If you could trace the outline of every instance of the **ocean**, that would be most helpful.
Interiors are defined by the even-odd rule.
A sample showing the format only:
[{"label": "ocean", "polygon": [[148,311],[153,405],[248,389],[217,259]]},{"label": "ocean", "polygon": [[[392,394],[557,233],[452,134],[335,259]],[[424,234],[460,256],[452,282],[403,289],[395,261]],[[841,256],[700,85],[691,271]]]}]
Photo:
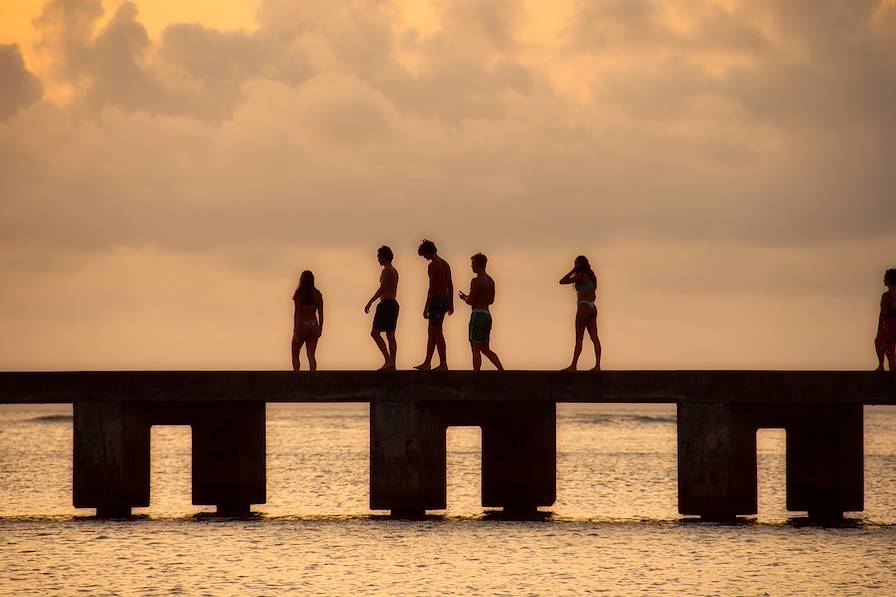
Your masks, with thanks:
[{"label": "ocean", "polygon": [[784,430],[759,431],[759,515],[730,524],[696,522],[677,514],[675,405],[560,404],[557,415],[557,503],[534,520],[512,521],[480,508],[480,434],[477,428],[451,428],[448,432],[448,508],[419,520],[400,520],[368,509],[368,406],[364,404],[276,404],[267,406],[267,504],[256,506],[247,519],[221,518],[190,503],[190,430],[186,427],[153,427],[151,507],[136,509],[133,520],[100,521],[71,506],[71,406],[0,404],[0,595],[475,595],[829,595],[896,594],[896,407],[865,407],[865,512],[849,514],[843,524],[828,527],[810,524],[803,513],[785,511]]}]

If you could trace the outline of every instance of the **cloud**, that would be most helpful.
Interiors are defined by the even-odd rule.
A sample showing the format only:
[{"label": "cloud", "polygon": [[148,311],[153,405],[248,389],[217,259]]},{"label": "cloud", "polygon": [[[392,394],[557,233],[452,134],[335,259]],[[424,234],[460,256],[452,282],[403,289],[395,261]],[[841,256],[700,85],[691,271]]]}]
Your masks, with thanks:
[{"label": "cloud", "polygon": [[[99,251],[120,247],[216,252],[235,247],[357,247],[391,237],[443,236],[463,241],[486,238],[491,246],[575,247],[590,239],[655,243],[739,243],[763,246],[811,245],[892,236],[894,172],[885,162],[893,147],[896,72],[884,58],[892,43],[889,12],[868,2],[802,4],[696,2],[684,13],[673,5],[648,1],[588,3],[566,30],[570,43],[540,48],[526,33],[529,15],[521,2],[451,2],[438,5],[438,25],[427,35],[398,24],[395,5],[385,1],[295,2],[268,0],[259,7],[259,27],[251,31],[217,31],[198,24],[172,24],[154,41],[141,24],[136,4],[125,1],[101,28],[99,1],[49,1],[37,21],[41,45],[77,92],[69,105],[35,104],[12,119],[0,133],[15,158],[0,163],[7,198],[1,222],[4,246],[56,247],[60,251]],[[574,59],[592,93],[586,101],[553,82],[551,67]]]},{"label": "cloud", "polygon": [[0,121],[15,115],[19,110],[31,105],[39,100],[43,93],[43,87],[39,79],[32,74],[26,67],[19,48],[16,44],[0,45],[0,81],[3,81],[3,85],[0,89]]}]

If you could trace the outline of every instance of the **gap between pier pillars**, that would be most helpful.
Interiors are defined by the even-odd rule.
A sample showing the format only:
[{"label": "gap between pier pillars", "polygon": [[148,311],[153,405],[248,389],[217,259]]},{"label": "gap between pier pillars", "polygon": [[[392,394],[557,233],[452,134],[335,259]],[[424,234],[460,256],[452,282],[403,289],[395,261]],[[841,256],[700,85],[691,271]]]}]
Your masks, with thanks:
[{"label": "gap between pier pillars", "polygon": [[677,420],[678,440],[678,478],[679,512],[685,515],[698,515],[707,519],[732,519],[739,515],[752,515],[758,512],[756,431],[761,428],[784,428],[786,432],[786,508],[792,511],[805,511],[813,518],[839,518],[845,512],[863,510],[863,405],[859,403],[796,404],[766,403],[679,403]]},{"label": "gap between pier pillars", "polygon": [[556,405],[552,402],[496,401],[431,402],[422,401],[372,401],[370,407],[370,507],[374,510],[390,510],[394,514],[422,515],[427,510],[445,509],[447,505],[446,431],[449,426],[480,426],[482,430],[482,506],[499,507],[511,512],[532,513],[539,507],[552,505],[556,498]]},{"label": "gap between pier pillars", "polygon": [[73,503],[76,508],[96,508],[98,516],[128,516],[133,507],[148,507],[150,499],[150,430],[152,425],[190,425],[192,429],[192,503],[196,505],[215,505],[221,514],[246,514],[252,504],[263,504],[266,499],[265,476],[265,402],[175,402],[157,403],[119,402],[115,403],[74,403],[73,440]]}]

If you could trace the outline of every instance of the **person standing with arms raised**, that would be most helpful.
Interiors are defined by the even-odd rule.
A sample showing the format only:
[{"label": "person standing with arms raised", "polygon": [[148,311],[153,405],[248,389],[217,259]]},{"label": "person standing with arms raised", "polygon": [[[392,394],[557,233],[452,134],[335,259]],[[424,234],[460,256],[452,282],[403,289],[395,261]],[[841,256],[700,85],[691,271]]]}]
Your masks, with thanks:
[{"label": "person standing with arms raised", "polygon": [[[396,357],[397,343],[395,337],[399,307],[397,300],[398,272],[392,265],[393,253],[389,247],[384,245],[377,250],[377,259],[382,268],[379,288],[366,305],[364,309],[365,313],[369,313],[371,306],[375,300],[379,299],[375,312],[371,334],[385,361],[379,371],[393,371],[396,367]],[[384,332],[386,336],[386,340],[381,336]]]},{"label": "person standing with arms raised", "polygon": [[494,303],[495,295],[495,282],[486,272],[487,257],[480,252],[471,257],[471,267],[476,276],[471,282],[469,295],[459,291],[459,298],[472,307],[471,316],[469,324],[469,340],[471,345],[473,364],[473,370],[480,371],[482,362],[482,355],[486,356],[499,371],[504,369],[496,353],[491,350],[489,344],[492,325],[492,319],[489,306]]},{"label": "person standing with arms raised", "polygon": [[432,241],[423,240],[418,249],[418,254],[430,262],[428,266],[429,287],[423,312],[423,317],[428,320],[428,332],[426,357],[423,363],[414,367],[418,370],[427,371],[432,369],[431,363],[434,352],[438,351],[440,363],[434,370],[447,370],[446,347],[442,328],[445,315],[452,315],[454,311],[453,290],[450,267],[446,261],[438,256],[436,246]]},{"label": "person standing with arms raised", "polygon": [[596,293],[597,278],[586,256],[578,256],[575,260],[573,269],[561,278],[559,283],[563,285],[574,284],[577,296],[577,309],[575,321],[575,343],[572,364],[564,370],[575,371],[582,350],[584,331],[587,330],[594,345],[595,355],[595,365],[592,371],[599,371],[602,349],[597,330],[597,320]]}]

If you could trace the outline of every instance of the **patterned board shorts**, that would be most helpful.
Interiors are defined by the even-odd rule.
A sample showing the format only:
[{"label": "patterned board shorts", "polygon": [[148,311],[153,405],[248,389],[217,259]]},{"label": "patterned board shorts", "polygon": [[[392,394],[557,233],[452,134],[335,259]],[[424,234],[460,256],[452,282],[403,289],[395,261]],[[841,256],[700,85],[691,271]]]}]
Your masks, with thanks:
[{"label": "patterned board shorts", "polygon": [[397,324],[397,320],[399,312],[399,303],[394,299],[383,299],[377,305],[373,321],[372,329],[376,332],[386,332],[395,331]]},{"label": "patterned board shorts", "polygon": [[490,338],[490,333],[492,326],[492,319],[491,315],[488,311],[476,309],[472,311],[469,324],[469,339],[471,343],[479,343],[488,342]]},{"label": "patterned board shorts", "polygon": [[430,325],[442,325],[445,316],[451,303],[450,297],[446,294],[434,294],[430,299],[428,310],[428,319]]}]

